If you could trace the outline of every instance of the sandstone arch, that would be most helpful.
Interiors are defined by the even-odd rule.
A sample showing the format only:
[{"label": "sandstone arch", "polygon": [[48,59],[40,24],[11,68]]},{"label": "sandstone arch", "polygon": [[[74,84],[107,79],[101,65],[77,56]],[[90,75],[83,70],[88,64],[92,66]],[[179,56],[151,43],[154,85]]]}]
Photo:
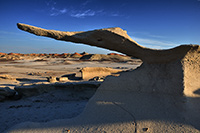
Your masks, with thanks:
[{"label": "sandstone arch", "polygon": [[69,130],[72,132],[149,132],[200,132],[200,108],[199,104],[200,100],[200,49],[199,45],[184,45],[168,50],[156,50],[143,47],[138,44],[129,37],[125,31],[119,28],[113,28],[103,29],[85,32],[64,32],[51,30],[47,30],[23,24],[18,24],[18,27],[23,30],[41,36],[45,36],[57,39],[58,40],[69,41],[77,43],[82,43],[118,51],[129,55],[137,57],[143,60],[142,66],[133,71],[123,73],[118,77],[108,77],[105,81],[99,88],[87,105],[83,113],[79,116],[70,120],[57,120],[41,124],[42,123],[23,123],[10,130],[10,132],[60,132],[65,130]]}]

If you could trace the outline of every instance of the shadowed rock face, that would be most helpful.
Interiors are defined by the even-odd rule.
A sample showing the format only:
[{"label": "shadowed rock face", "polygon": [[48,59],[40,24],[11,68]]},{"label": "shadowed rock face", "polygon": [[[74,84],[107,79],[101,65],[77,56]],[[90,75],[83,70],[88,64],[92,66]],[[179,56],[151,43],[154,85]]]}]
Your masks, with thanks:
[{"label": "shadowed rock face", "polygon": [[200,105],[199,107],[200,99],[200,49],[199,45],[184,45],[168,50],[159,50],[149,49],[141,46],[131,39],[123,29],[119,28],[112,28],[96,30],[84,32],[64,32],[51,30],[47,30],[23,24],[18,24],[18,27],[23,30],[41,36],[45,36],[57,39],[58,40],[69,41],[77,43],[82,43],[117,51],[132,56],[137,57],[143,60],[143,64],[135,70],[128,72],[121,73],[120,77],[108,77],[97,90],[95,94],[88,103],[83,113],[79,116],[70,120],[58,120],[41,124],[42,123],[22,123],[10,130],[10,132],[63,132],[67,130],[71,132],[143,132],[200,132]]}]

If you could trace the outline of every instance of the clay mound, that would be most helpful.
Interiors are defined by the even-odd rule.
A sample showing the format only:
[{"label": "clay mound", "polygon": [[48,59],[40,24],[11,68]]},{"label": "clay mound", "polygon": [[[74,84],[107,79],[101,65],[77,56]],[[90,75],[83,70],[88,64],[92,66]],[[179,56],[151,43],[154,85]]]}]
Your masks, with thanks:
[{"label": "clay mound", "polygon": [[8,54],[4,53],[0,52],[0,55],[6,55]]},{"label": "clay mound", "polygon": [[125,56],[125,55],[114,53],[110,53],[106,55],[116,55],[121,56]]},{"label": "clay mound", "polygon": [[69,57],[74,58],[78,58],[82,57],[82,55],[76,52]]},{"label": "clay mound", "polygon": [[121,62],[132,61],[131,57],[126,57],[115,55],[110,55],[96,54],[88,54],[90,55],[86,55],[80,58],[80,60],[84,60],[95,61],[106,61]]},{"label": "clay mound", "polygon": [[10,61],[21,60],[21,56],[20,55],[16,55],[12,54],[14,55],[10,55],[4,54],[6,55],[2,55],[0,58],[0,61]]},{"label": "clay mound", "polygon": [[68,53],[61,53],[63,54],[59,54],[58,57],[62,57],[65,58],[70,57],[70,54]]},{"label": "clay mound", "polygon": [[81,56],[87,55],[90,53],[83,52],[79,54],[83,55]]}]

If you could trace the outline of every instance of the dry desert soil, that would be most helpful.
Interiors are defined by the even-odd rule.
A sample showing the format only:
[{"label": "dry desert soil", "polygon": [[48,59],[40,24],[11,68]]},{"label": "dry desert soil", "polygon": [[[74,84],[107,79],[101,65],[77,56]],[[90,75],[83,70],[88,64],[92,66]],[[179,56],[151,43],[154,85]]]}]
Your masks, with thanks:
[{"label": "dry desert soil", "polygon": [[[76,116],[80,114],[83,110],[88,101],[93,95],[98,87],[104,80],[98,81],[90,81],[81,79],[81,75],[80,70],[86,67],[101,67],[117,69],[124,71],[134,69],[141,65],[141,61],[137,59],[133,59],[128,61],[118,62],[110,60],[105,61],[99,60],[80,60],[80,58],[57,58],[42,56],[43,57],[33,56],[17,56],[18,58],[16,60],[16,56],[11,56],[5,55],[0,57],[0,88],[4,89],[9,87],[9,89],[14,90],[21,87],[27,89],[32,87],[37,90],[42,85],[47,88],[54,88],[40,93],[32,93],[27,92],[31,95],[20,95],[16,91],[15,96],[6,98],[0,102],[0,133],[10,128],[19,123],[28,121],[35,122],[45,122],[56,119],[62,119],[71,118]],[[46,77],[63,77],[63,75],[69,75],[71,74],[76,74],[74,78],[70,79],[70,78],[63,82],[49,82]],[[78,88],[73,89],[68,86],[72,85],[76,86],[76,84],[80,84]],[[92,84],[97,85],[94,87],[87,87]],[[82,88],[80,87],[82,84]]]}]

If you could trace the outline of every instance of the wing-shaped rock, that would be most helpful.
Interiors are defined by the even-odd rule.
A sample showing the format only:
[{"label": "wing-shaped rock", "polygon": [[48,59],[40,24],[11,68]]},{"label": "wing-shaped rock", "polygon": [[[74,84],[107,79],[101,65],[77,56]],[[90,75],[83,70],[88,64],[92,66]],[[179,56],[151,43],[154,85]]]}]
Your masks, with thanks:
[{"label": "wing-shaped rock", "polygon": [[112,28],[108,28],[90,31],[82,32],[83,31],[77,32],[69,32],[52,30],[48,30],[25,24],[18,23],[17,25],[19,29],[32,33],[39,36],[44,36],[56,39],[57,40],[67,41],[77,43],[81,43],[93,46],[95,46],[107,49],[116,51],[135,57],[142,59],[144,62],[153,63],[169,62],[178,59],[183,58],[186,53],[191,49],[198,46],[190,45],[183,45],[172,49],[166,50],[158,50],[146,48],[141,46],[136,42],[129,37],[126,31],[118,27]]}]

